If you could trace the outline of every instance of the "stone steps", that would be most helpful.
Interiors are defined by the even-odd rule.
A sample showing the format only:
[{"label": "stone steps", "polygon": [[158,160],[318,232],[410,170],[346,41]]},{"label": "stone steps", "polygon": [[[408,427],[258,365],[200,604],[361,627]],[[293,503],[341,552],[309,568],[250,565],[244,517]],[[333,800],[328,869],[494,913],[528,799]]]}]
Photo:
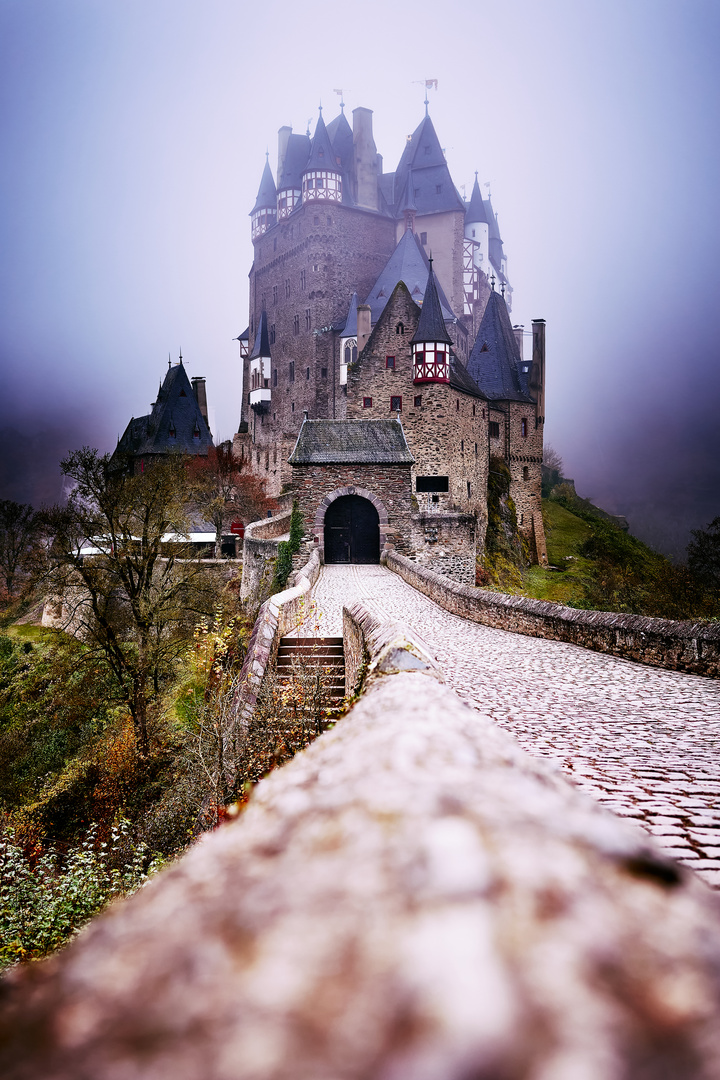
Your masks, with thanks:
[{"label": "stone steps", "polygon": [[323,688],[331,707],[339,703],[345,695],[345,664],[342,637],[305,638],[295,637],[283,637],[279,644],[275,672],[277,681],[282,688],[288,687],[298,678],[298,668],[314,673],[315,668],[322,670]]}]

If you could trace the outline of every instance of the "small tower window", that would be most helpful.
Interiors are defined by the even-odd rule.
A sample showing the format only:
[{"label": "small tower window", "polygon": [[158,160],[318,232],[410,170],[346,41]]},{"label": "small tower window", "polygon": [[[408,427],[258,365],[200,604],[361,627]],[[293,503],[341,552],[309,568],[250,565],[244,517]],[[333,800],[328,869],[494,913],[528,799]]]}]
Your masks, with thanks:
[{"label": "small tower window", "polygon": [[176,438],[176,430],[174,424],[171,422],[168,433],[169,437],[169,438],[173,439]]},{"label": "small tower window", "polygon": [[395,369],[395,355],[392,356],[386,356],[386,369]]},{"label": "small tower window", "polygon": [[460,407],[459,403],[459,399],[456,399],[456,412],[459,411]]},{"label": "small tower window", "polygon": [[414,405],[417,409],[418,408],[422,407],[422,396],[417,394],[414,398]]},{"label": "small tower window", "polygon": [[306,367],[306,380],[309,380],[310,378],[310,366]]},{"label": "small tower window", "polygon": [[277,304],[278,300],[278,289],[277,285],[273,285],[272,289],[273,305]]},{"label": "small tower window", "polygon": [[273,387],[277,387],[278,375],[277,369],[276,367],[273,371],[272,381]]},{"label": "small tower window", "polygon": [[276,327],[274,323],[269,326],[269,343],[274,344],[276,340]]},{"label": "small tower window", "polygon": [[467,480],[467,498],[470,499],[471,497],[471,482]]},{"label": "small tower window", "polygon": [[363,408],[371,408],[373,400],[372,397],[364,397],[363,400]]},{"label": "small tower window", "polygon": [[193,439],[197,439],[198,441],[200,438],[200,430],[198,425],[196,421],[196,423],[193,432]]},{"label": "small tower window", "polygon": [[311,327],[311,309],[305,309],[305,329],[310,331]]},{"label": "small tower window", "polygon": [[528,434],[528,423],[527,418],[521,418],[521,437],[526,438]]},{"label": "small tower window", "polygon": [[288,377],[290,382],[295,382],[295,365],[293,360],[289,364],[288,373]]},{"label": "small tower window", "polygon": [[398,412],[402,410],[402,396],[391,396],[390,403],[390,412]]},{"label": "small tower window", "polygon": [[396,335],[404,335],[405,329],[404,324],[402,321],[397,324],[395,329]]},{"label": "small tower window", "polygon": [[323,379],[327,379],[327,374],[328,370],[327,367],[322,367],[321,370],[321,378]]},{"label": "small tower window", "polygon": [[300,319],[299,314],[295,314],[293,318],[293,331],[294,335],[298,335],[300,332]]},{"label": "small tower window", "polygon": [[529,470],[527,466],[523,466],[523,480],[526,481],[529,479]]},{"label": "small tower window", "polygon": [[490,421],[488,425],[489,433],[490,438],[500,438],[500,426],[499,422]]},{"label": "small tower window", "polygon": [[352,364],[356,362],[358,353],[357,346],[357,341],[354,339],[350,339],[345,343],[343,355],[345,364]]},{"label": "small tower window", "polygon": [[306,272],[303,268],[300,273],[300,286],[301,290],[305,290],[306,286]]},{"label": "small tower window", "polygon": [[290,279],[285,279],[285,297],[289,299],[291,292],[291,284]]}]

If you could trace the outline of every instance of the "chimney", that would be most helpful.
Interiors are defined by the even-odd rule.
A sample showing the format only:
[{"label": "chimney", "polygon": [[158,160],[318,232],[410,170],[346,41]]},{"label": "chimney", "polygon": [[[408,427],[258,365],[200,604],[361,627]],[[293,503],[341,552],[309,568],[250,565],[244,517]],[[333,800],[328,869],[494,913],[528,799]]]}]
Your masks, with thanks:
[{"label": "chimney", "polygon": [[292,133],[292,126],[283,126],[278,131],[278,155],[277,178],[277,184],[279,189],[281,177],[283,173],[289,138]]},{"label": "chimney", "polygon": [[522,361],[524,357],[524,329],[523,325],[519,324],[512,327],[519,354],[520,360]]},{"label": "chimney", "polygon": [[357,346],[359,355],[367,342],[371,331],[371,308],[367,305],[358,305],[357,310]]},{"label": "chimney", "polygon": [[356,190],[356,201],[358,206],[377,211],[378,207],[377,187],[378,183],[378,155],[372,132],[372,110],[363,107],[359,107],[353,110],[353,159]]},{"label": "chimney", "polygon": [[537,406],[537,414],[539,423],[544,423],[545,393],[545,319],[538,319],[532,321],[533,349],[529,385],[531,396],[535,399]]},{"label": "chimney", "polygon": [[204,377],[193,377],[191,381],[193,391],[201,413],[206,423],[209,427],[205,379]]}]

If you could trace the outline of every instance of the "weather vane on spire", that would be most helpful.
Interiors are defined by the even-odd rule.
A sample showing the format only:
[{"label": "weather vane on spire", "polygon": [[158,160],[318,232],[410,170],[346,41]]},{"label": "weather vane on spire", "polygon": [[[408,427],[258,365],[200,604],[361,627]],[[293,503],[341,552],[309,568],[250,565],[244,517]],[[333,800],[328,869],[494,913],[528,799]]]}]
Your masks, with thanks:
[{"label": "weather vane on spire", "polygon": [[424,80],[415,80],[414,84],[423,86],[425,90],[425,97],[424,101],[425,109],[425,115],[429,116],[428,109],[429,103],[428,94],[428,90],[432,88],[436,90],[438,89],[438,79],[426,79]]},{"label": "weather vane on spire", "polygon": [[334,89],[333,92],[340,96],[340,104],[341,112],[344,114],[345,103],[343,99],[343,89],[342,88],[338,89]]}]

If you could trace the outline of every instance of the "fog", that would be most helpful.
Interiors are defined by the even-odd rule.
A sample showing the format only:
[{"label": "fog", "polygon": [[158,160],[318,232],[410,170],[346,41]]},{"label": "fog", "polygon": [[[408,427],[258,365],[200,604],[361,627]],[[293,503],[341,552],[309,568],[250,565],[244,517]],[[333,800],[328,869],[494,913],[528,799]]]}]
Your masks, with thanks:
[{"label": "fog", "polygon": [[131,416],[147,413],[168,360],[182,351],[190,375],[206,376],[216,438],[231,437],[239,419],[240,367],[235,337],[247,324],[247,278],[252,256],[249,220],[267,149],[275,172],[277,128],[285,123],[302,132],[322,101],[326,121],[336,114],[342,87],[348,112],[360,104],[373,109],[375,141],[390,171],[423,113],[424,79],[438,79],[429,108],[456,184],[469,193],[476,168],[498,211],[514,292],[513,323],[547,319],[547,438],[562,455],[580,493],[629,518],[634,532],[667,551],[682,554],[690,532],[720,513],[720,368],[714,319],[718,300],[718,71],[716,62],[720,9],[712,0],[592,0],[389,4],[379,0],[330,11],[273,1],[251,7],[228,0],[123,0],[122,5],[83,0],[6,0],[0,7],[0,137],[0,359],[2,364],[0,496],[38,502],[60,496],[59,456],[86,443],[110,450]]}]

